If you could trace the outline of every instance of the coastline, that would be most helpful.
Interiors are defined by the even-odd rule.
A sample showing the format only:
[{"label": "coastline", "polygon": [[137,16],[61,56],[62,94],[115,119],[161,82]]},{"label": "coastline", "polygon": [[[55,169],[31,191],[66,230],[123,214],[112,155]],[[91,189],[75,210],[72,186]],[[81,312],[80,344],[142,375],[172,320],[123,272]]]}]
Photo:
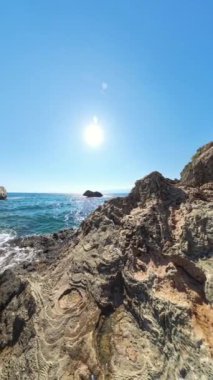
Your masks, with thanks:
[{"label": "coastline", "polygon": [[[67,379],[94,379],[145,380],[157,378],[164,380],[166,376],[175,380],[182,378],[191,379],[195,376],[209,380],[213,377],[212,356],[213,352],[212,319],[212,257],[211,232],[212,220],[211,207],[213,199],[213,175],[211,163],[213,158],[213,144],[205,147],[190,165],[179,182],[164,178],[159,172],[153,172],[137,182],[128,196],[114,198],[100,206],[82,222],[78,229],[61,232],[49,236],[29,237],[13,240],[21,249],[32,248],[36,254],[32,259],[19,263],[0,274],[0,308],[2,315],[0,322],[1,339],[0,364],[0,376],[2,380],[19,380],[25,374],[29,380],[34,380],[38,374],[49,380],[53,380],[57,377]],[[208,169],[203,174],[203,167]]]}]

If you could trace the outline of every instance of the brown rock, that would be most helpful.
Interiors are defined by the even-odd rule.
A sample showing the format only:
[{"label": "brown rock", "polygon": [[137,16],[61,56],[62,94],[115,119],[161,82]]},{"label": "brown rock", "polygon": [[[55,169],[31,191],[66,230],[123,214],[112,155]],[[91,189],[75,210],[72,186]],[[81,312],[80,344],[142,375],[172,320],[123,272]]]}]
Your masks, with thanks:
[{"label": "brown rock", "polygon": [[186,165],[181,174],[181,181],[184,185],[193,186],[199,186],[213,181],[213,142],[211,142],[197,150],[196,154],[193,157],[190,163]]},{"label": "brown rock", "polygon": [[35,379],[39,376],[43,379],[128,380],[213,379],[212,355],[213,351],[213,337],[212,333],[213,317],[211,306],[213,300],[212,237],[212,218],[213,184],[209,182],[209,165],[202,178],[208,179],[202,186],[192,187],[183,181],[172,181],[155,172],[136,182],[134,189],[127,197],[113,199],[97,209],[90,217],[85,220],[77,231],[46,238],[30,238],[18,242],[26,250],[28,245],[38,250],[29,266],[24,263],[12,268],[0,277],[1,316],[0,321],[0,376],[1,380]]}]

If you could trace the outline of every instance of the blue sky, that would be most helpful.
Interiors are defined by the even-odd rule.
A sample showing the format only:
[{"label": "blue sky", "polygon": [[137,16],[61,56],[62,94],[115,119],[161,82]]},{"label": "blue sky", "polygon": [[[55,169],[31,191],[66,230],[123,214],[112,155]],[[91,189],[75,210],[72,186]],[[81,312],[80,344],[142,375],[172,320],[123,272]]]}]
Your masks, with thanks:
[{"label": "blue sky", "polygon": [[[178,177],[181,170],[198,147],[212,140],[213,124],[213,0],[143,0],[63,0],[11,1],[0,1],[0,153],[0,181],[9,191],[64,192],[77,192],[88,188],[103,190],[131,188],[136,180],[155,169],[172,178]],[[105,140],[102,146],[94,149],[86,145],[82,136],[84,128],[90,123],[95,114],[104,128]],[[103,91],[101,83],[108,83]]]}]

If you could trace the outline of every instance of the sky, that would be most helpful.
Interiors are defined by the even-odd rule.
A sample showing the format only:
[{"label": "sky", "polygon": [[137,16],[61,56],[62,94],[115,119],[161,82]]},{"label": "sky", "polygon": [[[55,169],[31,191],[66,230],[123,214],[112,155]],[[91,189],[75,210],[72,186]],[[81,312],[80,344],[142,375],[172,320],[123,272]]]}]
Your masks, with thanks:
[{"label": "sky", "polygon": [[[132,189],[136,180],[155,170],[170,178],[178,178],[181,170],[200,146],[212,140],[213,130],[213,0],[77,0],[51,0],[23,1],[0,1],[0,185],[4,185],[9,192],[80,192],[87,189],[107,191]],[[101,127],[104,137],[103,143],[96,147],[91,146],[84,140],[85,128],[93,122],[95,117]]]}]

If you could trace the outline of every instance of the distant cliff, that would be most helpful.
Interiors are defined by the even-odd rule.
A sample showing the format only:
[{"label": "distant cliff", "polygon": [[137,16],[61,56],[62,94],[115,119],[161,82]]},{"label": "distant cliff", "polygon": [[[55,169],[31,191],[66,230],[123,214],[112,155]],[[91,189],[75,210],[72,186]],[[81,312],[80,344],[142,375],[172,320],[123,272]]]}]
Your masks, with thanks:
[{"label": "distant cliff", "polygon": [[7,193],[6,189],[2,186],[0,186],[0,200],[5,200],[7,197]]},{"label": "distant cliff", "polygon": [[211,144],[202,148],[183,172],[179,182],[165,178],[157,171],[136,182],[135,186],[128,196],[109,200],[84,221],[78,230],[56,234],[49,237],[35,237],[14,241],[23,249],[35,249],[35,254],[31,262],[25,262],[9,269],[0,276],[0,380],[36,379],[109,380],[181,380],[213,379],[213,316],[212,309],[213,295],[212,236],[213,168],[211,164],[213,156]]}]

